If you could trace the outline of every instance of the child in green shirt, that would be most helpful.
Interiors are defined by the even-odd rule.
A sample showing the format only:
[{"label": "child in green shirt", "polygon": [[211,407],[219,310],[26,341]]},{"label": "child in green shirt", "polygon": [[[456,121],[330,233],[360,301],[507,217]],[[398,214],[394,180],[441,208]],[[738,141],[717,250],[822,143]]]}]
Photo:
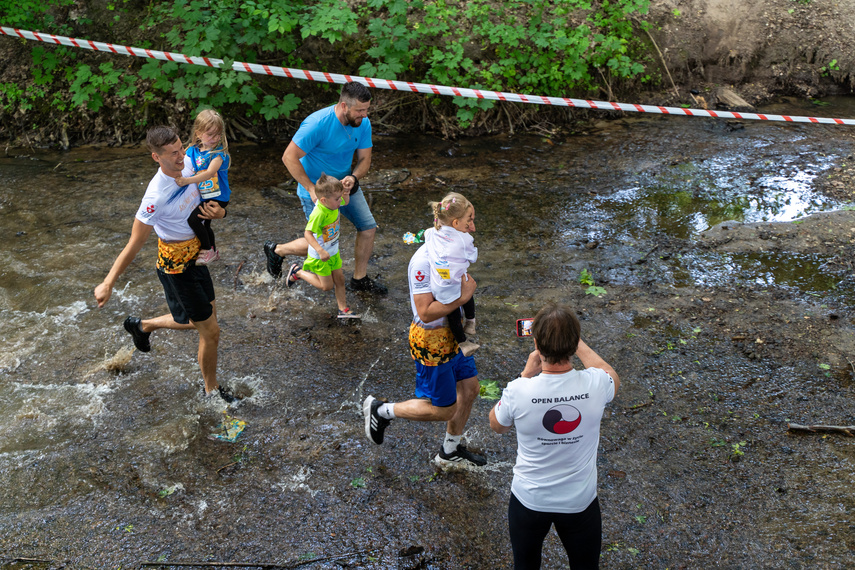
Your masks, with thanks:
[{"label": "child in green shirt", "polygon": [[289,268],[286,281],[287,286],[291,287],[299,280],[303,280],[324,291],[334,289],[338,310],[338,319],[360,318],[362,316],[352,312],[346,302],[345,282],[339,250],[340,224],[339,207],[349,204],[350,193],[346,193],[340,180],[322,173],[315,185],[315,193],[318,199],[305,227],[305,237],[309,245],[308,255],[301,269],[295,263]]}]

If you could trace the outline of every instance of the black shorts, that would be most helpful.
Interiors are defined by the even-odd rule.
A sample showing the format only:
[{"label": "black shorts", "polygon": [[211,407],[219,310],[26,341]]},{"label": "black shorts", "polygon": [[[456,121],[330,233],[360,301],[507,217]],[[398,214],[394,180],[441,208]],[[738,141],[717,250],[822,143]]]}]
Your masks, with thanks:
[{"label": "black shorts", "polygon": [[173,318],[178,324],[187,324],[191,321],[198,322],[204,321],[211,317],[213,313],[212,303],[215,299],[213,283],[207,267],[191,265],[183,273],[173,274],[168,274],[158,269],[157,273],[163,287],[167,303]]}]

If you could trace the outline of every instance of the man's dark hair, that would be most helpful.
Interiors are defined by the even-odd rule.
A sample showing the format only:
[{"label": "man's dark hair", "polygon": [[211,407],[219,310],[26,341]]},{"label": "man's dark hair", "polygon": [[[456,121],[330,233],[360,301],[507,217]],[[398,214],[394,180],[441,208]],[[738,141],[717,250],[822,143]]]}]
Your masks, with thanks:
[{"label": "man's dark hair", "polygon": [[369,89],[361,83],[355,81],[344,84],[341,91],[340,99],[351,104],[356,101],[364,103],[370,101],[372,97]]},{"label": "man's dark hair", "polygon": [[163,147],[179,140],[179,136],[173,128],[168,126],[154,126],[147,132],[146,143],[150,151],[157,154],[161,154]]},{"label": "man's dark hair", "polygon": [[554,364],[569,360],[576,352],[580,338],[580,324],[574,313],[569,307],[553,304],[549,304],[538,312],[532,325],[532,332],[542,359],[547,363]]}]

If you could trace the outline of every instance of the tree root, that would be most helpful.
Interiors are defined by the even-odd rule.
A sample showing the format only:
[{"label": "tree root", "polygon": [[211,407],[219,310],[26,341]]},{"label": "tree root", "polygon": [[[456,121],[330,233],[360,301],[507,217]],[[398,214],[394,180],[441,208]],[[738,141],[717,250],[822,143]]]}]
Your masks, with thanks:
[{"label": "tree root", "polygon": [[855,436],[855,426],[845,426],[823,425],[803,425],[791,423],[788,423],[788,431],[796,431],[816,433],[821,432],[834,432],[843,433],[849,436]]}]

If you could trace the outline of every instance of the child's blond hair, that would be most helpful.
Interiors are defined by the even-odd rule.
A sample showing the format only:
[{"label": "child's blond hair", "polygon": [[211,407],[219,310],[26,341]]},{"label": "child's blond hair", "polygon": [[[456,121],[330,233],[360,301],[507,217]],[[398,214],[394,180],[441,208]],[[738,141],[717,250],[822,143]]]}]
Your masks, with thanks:
[{"label": "child's blond hair", "polygon": [[201,135],[215,129],[220,133],[220,144],[223,149],[223,155],[229,156],[225,125],[222,116],[216,111],[212,109],[204,109],[198,113],[193,126],[191,134],[191,140],[188,146],[201,145]]},{"label": "child's blond hair", "polygon": [[338,192],[343,191],[343,185],[341,181],[334,177],[322,173],[315,184],[315,194],[319,197],[329,197]]},{"label": "child's blond hair", "polygon": [[438,231],[443,225],[448,226],[452,225],[453,220],[463,218],[472,205],[465,197],[460,194],[455,192],[451,192],[444,197],[441,202],[430,202],[429,204],[434,215],[434,226]]}]

